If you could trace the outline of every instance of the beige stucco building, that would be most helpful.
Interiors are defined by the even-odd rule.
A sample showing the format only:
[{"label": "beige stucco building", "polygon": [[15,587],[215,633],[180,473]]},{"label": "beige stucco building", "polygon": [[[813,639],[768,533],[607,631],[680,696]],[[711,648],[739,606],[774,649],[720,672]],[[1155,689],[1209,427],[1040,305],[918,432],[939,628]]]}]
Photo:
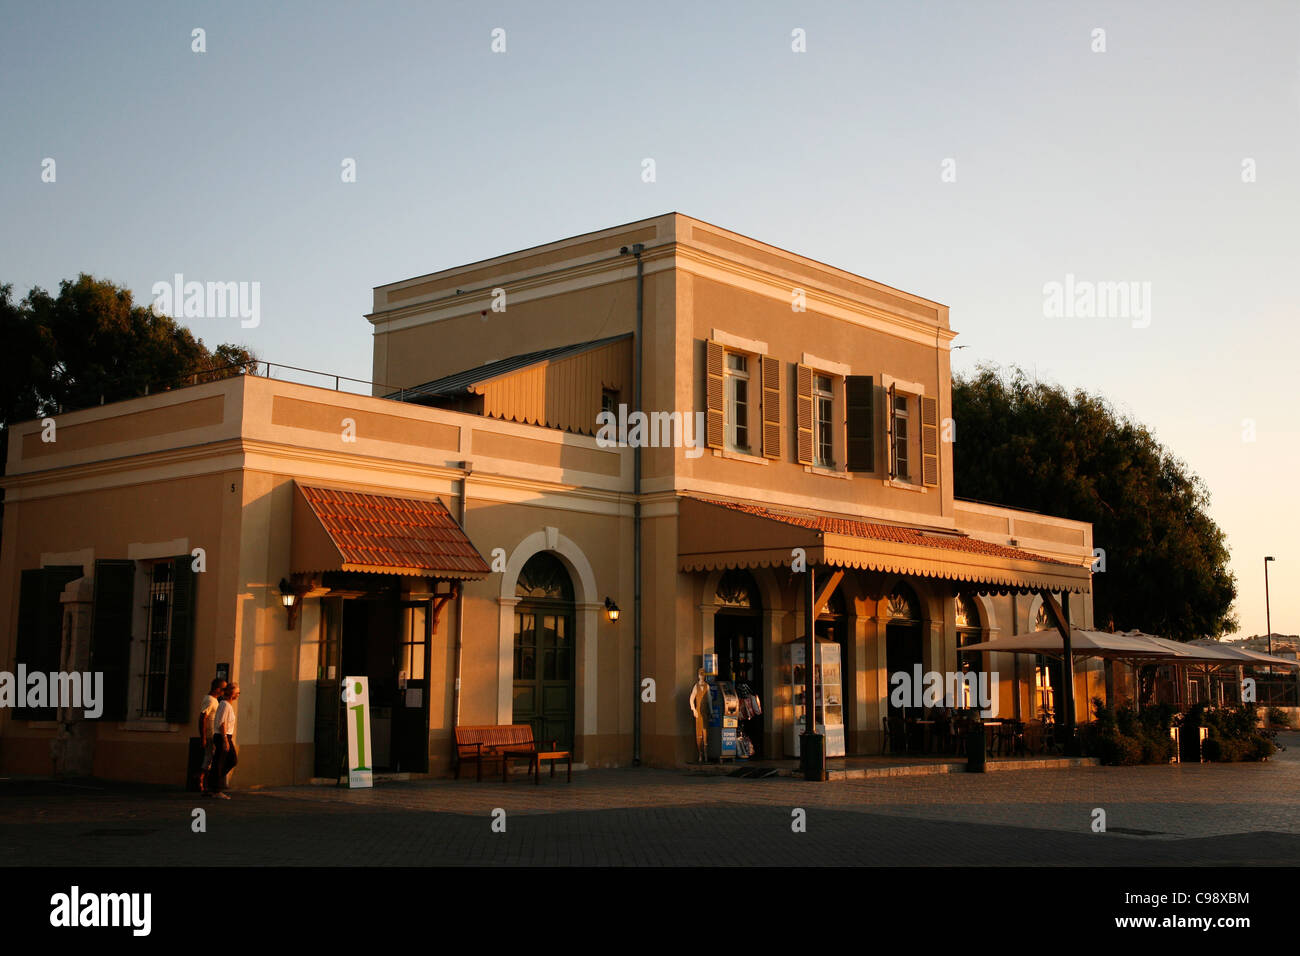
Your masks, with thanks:
[{"label": "beige stucco building", "polygon": [[[378,768],[397,772],[448,773],[454,725],[525,722],[571,745],[580,766],[675,765],[695,759],[694,726],[686,700],[706,655],[762,699],[762,712],[741,724],[761,757],[787,753],[793,691],[782,669],[783,646],[803,634],[805,562],[820,576],[817,631],[842,654],[844,732],[849,753],[876,753],[885,745],[891,673],[912,669],[960,671],[959,645],[1046,625],[1045,595],[1068,595],[1072,623],[1091,627],[1091,526],[962,500],[954,494],[948,308],[679,214],[670,214],[375,288],[373,396],[248,375],[56,416],[54,431],[37,421],[14,426],[5,481],[0,667],[83,664],[105,673],[108,708],[98,720],[68,723],[69,714],[0,711],[0,770],[90,772],[102,777],[180,783],[199,699],[218,670],[241,682],[239,785],[302,783],[337,773],[338,684],[345,673],[371,676]],[[1025,720],[1057,705],[1060,674],[1006,654],[985,654],[970,667],[1000,674],[998,711]],[[652,441],[610,443],[602,410],[626,424],[637,406],[655,416]],[[1097,667],[1076,674],[1077,716],[1103,688]],[[282,580],[298,601],[292,617],[282,604]]]}]

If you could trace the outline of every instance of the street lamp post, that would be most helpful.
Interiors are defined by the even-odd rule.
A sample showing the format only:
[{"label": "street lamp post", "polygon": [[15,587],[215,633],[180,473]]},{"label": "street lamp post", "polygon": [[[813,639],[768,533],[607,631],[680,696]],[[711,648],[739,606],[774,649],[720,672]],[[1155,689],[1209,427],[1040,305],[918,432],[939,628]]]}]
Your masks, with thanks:
[{"label": "street lamp post", "polygon": [[1266,590],[1266,618],[1268,649],[1268,653],[1272,655],[1271,634],[1271,616],[1269,602],[1268,569],[1268,564],[1276,559],[1272,556],[1265,556],[1264,561],[1265,584]]}]

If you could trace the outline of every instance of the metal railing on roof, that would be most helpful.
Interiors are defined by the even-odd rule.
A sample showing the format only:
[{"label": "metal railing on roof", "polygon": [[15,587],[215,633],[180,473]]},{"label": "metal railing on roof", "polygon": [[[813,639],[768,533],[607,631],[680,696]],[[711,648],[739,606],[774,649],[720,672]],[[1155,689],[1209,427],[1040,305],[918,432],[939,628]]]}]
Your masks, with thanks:
[{"label": "metal railing on roof", "polygon": [[[142,395],[147,396],[151,394],[204,384],[242,375],[251,375],[280,381],[294,381],[287,378],[278,378],[272,373],[275,369],[297,372],[328,380],[333,378],[333,391],[342,391],[341,384],[347,382],[386,389],[400,396],[395,400],[404,401],[407,389],[380,382],[374,382],[348,376],[263,360],[256,359],[248,362],[231,363],[223,366],[195,368],[160,381],[156,381],[145,385]],[[131,396],[122,396],[113,400],[125,400]],[[71,409],[60,408],[60,413]],[[314,384],[305,382],[297,382],[295,384]],[[102,395],[100,405],[105,403]],[[314,387],[328,387],[321,385]]]}]

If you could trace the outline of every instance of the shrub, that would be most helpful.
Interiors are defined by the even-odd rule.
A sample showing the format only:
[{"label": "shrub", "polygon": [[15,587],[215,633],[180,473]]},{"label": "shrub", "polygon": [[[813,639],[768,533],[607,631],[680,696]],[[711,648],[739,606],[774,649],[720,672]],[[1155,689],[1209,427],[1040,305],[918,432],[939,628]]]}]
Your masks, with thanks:
[{"label": "shrub", "polygon": [[1275,753],[1277,748],[1271,739],[1263,735],[1255,735],[1248,741],[1249,749],[1245,759],[1257,761],[1267,759]]},{"label": "shrub", "polygon": [[1126,766],[1136,765],[1143,761],[1143,747],[1141,742],[1134,738],[1120,733],[1114,729],[1107,729],[1099,734],[1097,742],[1097,755],[1102,763],[1107,765]]},{"label": "shrub", "polygon": [[1270,707],[1267,711],[1267,721],[1269,725],[1276,727],[1280,727],[1289,729],[1293,726],[1291,714],[1279,707]]},{"label": "shrub", "polygon": [[1139,738],[1141,751],[1141,762],[1145,764],[1162,763],[1168,763],[1173,752],[1173,741],[1168,736],[1164,735],[1145,733]]}]

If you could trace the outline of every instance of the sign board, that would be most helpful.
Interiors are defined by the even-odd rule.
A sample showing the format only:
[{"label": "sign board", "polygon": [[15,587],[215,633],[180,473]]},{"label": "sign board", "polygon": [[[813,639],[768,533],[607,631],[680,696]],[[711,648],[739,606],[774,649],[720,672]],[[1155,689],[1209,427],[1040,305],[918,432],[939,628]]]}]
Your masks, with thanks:
[{"label": "sign board", "polygon": [[345,715],[348,743],[348,782],[350,788],[369,788],[373,786],[373,752],[371,744],[371,720],[368,695],[368,678],[364,676],[354,677],[345,677],[343,697],[346,711]]}]

